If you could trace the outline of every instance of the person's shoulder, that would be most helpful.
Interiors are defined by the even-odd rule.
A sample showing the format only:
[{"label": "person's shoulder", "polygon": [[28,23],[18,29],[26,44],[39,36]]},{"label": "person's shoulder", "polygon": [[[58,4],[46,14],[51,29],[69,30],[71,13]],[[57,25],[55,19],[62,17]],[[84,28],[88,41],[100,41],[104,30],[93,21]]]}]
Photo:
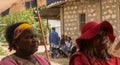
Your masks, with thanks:
[{"label": "person's shoulder", "polygon": [[119,59],[120,61],[120,57],[118,56],[113,56],[112,54],[111,58],[114,59]]},{"label": "person's shoulder", "polygon": [[78,65],[76,64],[82,65],[83,61],[87,61],[82,58],[82,53],[80,51],[76,51],[71,57],[69,63],[71,65]]},{"label": "person's shoulder", "polygon": [[110,62],[113,63],[117,63],[117,65],[120,65],[120,57],[118,56],[111,56]]},{"label": "person's shoulder", "polygon": [[1,59],[0,64],[1,65],[9,65],[13,64],[14,60],[13,61],[12,55],[8,55],[10,56],[7,56]]},{"label": "person's shoulder", "polygon": [[33,54],[35,58],[36,58],[38,62],[42,63],[44,65],[49,65],[49,63],[47,59],[35,53],[36,54]]},{"label": "person's shoulder", "polygon": [[80,57],[83,55],[81,52],[77,51],[75,52],[74,52],[71,58]]},{"label": "person's shoulder", "polygon": [[51,32],[50,33],[50,34],[54,34],[58,32],[53,31]]},{"label": "person's shoulder", "polygon": [[36,53],[33,54],[33,55],[38,58],[45,58]]},{"label": "person's shoulder", "polygon": [[57,32],[55,31],[55,33],[59,33]]},{"label": "person's shoulder", "polygon": [[4,57],[0,60],[2,61],[7,60],[12,58],[11,55],[9,55]]},{"label": "person's shoulder", "polygon": [[89,65],[89,63],[88,59],[85,54],[79,51],[76,51],[73,55],[70,60],[71,64],[72,64],[73,61],[75,65],[78,65],[76,64],[81,65]]}]

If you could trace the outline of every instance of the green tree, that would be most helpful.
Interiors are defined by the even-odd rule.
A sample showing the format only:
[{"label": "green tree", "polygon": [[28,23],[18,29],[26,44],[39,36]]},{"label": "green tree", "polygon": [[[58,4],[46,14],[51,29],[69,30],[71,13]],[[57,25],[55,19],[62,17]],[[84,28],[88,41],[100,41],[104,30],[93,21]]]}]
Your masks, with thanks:
[{"label": "green tree", "polygon": [[[5,24],[7,25],[3,26],[0,26],[0,42],[6,42],[4,36],[4,34],[6,26],[7,26],[14,23],[19,22],[27,22],[33,25],[33,26],[36,30],[38,34],[39,38],[42,44],[43,41],[41,33],[39,26],[39,22],[37,22],[34,18],[34,14],[35,8],[30,8],[32,9],[28,9],[24,11],[13,13],[15,14],[10,14],[5,16],[0,19],[0,23]],[[46,20],[44,19],[41,20],[42,22],[43,29],[45,33],[45,37],[48,32],[48,30],[46,26]],[[40,7],[40,9],[41,9],[41,8]]]}]

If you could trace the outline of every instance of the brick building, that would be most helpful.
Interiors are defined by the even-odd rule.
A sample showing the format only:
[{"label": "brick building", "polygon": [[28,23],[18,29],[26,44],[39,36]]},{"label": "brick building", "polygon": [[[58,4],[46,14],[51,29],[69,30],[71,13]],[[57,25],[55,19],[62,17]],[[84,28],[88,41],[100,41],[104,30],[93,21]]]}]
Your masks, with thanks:
[{"label": "brick building", "polygon": [[117,36],[120,35],[120,0],[58,0],[60,1],[56,1],[51,3],[44,9],[43,10],[41,14],[42,19],[43,18],[50,19],[57,19],[61,21],[61,34],[64,34],[72,37],[73,40],[77,38],[80,33],[81,28],[84,23],[90,21],[95,21],[99,22],[105,20],[107,20],[113,25],[114,31]]}]

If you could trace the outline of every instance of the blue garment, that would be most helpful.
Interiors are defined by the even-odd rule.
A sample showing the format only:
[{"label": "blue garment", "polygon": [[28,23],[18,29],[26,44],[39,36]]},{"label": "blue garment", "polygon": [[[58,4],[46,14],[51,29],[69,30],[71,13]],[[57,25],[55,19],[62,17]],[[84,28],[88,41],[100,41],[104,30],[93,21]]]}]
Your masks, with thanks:
[{"label": "blue garment", "polygon": [[49,43],[53,43],[57,45],[58,45],[60,40],[57,32],[56,31],[52,31],[49,35]]}]

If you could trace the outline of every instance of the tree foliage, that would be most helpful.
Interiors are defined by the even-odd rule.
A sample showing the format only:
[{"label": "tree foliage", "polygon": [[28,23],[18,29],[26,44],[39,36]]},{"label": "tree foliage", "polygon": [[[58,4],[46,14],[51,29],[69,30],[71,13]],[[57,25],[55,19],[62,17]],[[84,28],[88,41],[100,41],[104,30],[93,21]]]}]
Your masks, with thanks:
[{"label": "tree foliage", "polygon": [[[4,24],[6,25],[1,25],[0,28],[0,42],[6,42],[5,37],[4,39],[4,34],[6,26],[7,26],[14,23],[19,22],[27,22],[33,25],[33,26],[36,30],[40,39],[41,40],[39,41],[43,41],[40,28],[39,27],[39,22],[37,22],[34,18],[35,13],[34,15],[35,8],[30,8],[32,9],[28,9],[24,11],[13,13],[15,14],[10,14],[5,16],[0,19],[0,24]],[[41,20],[42,22],[43,29],[45,33],[45,37],[48,32],[48,30],[46,26],[46,20],[43,19]],[[41,43],[42,43],[43,42],[41,42]]]}]

